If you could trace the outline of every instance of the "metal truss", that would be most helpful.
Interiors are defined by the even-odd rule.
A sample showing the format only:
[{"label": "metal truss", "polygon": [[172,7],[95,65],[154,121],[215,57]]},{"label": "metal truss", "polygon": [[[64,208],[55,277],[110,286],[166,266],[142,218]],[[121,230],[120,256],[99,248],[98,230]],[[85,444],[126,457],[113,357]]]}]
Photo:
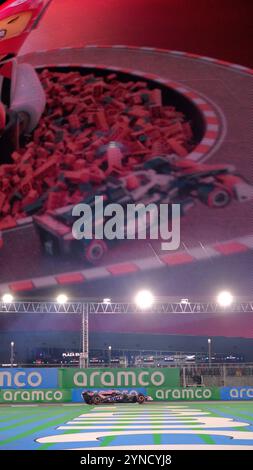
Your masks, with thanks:
[{"label": "metal truss", "polygon": [[[0,303],[0,313],[7,313],[52,314],[79,314],[81,319],[82,347],[82,352],[80,355],[80,367],[85,368],[89,366],[89,318],[90,314],[132,314],[142,311],[135,304],[131,303],[91,302],[83,301],[85,302],[68,302],[64,304],[60,304],[56,302],[24,302]],[[253,312],[253,302],[235,303],[228,308],[222,308],[216,303],[205,303],[184,301],[176,303],[162,302],[155,302],[152,307],[148,310],[149,313],[166,314],[190,314],[199,313],[220,314],[226,310],[226,313],[239,312]]]},{"label": "metal truss", "polygon": [[[0,313],[58,313],[81,314],[85,312],[89,314],[128,314],[141,312],[142,310],[133,303],[112,303],[79,301],[81,302],[68,302],[64,304],[59,304],[56,302],[26,302],[0,303]],[[155,302],[152,307],[148,309],[148,312],[161,314],[194,313],[202,313],[243,312],[253,312],[253,301],[248,302],[234,303],[232,305],[226,308],[222,308],[216,303],[188,302]]]},{"label": "metal truss", "polygon": [[[188,313],[218,313],[226,311],[231,312],[253,312],[253,302],[235,303],[227,308],[222,308],[216,303],[187,302],[186,303],[176,302],[171,303],[167,302],[155,302],[152,307],[147,310],[151,313],[165,314]],[[89,313],[93,314],[124,314],[137,313],[143,311],[133,303],[89,303]]]},{"label": "metal truss", "polygon": [[83,302],[69,302],[64,304],[60,304],[56,302],[19,302],[5,303],[1,302],[0,305],[0,313],[82,313],[83,307]]}]

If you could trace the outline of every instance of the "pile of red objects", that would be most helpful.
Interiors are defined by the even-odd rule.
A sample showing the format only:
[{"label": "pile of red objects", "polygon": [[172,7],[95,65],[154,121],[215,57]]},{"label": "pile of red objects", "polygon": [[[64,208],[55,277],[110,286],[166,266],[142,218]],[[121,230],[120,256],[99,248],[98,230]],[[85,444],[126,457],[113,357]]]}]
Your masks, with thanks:
[{"label": "pile of red objects", "polygon": [[98,77],[93,74],[81,75],[78,71],[56,72],[45,69],[41,72],[40,77],[45,90],[47,101],[46,110],[40,121],[39,127],[35,130],[26,145],[12,155],[13,163],[0,165],[0,230],[15,226],[18,220],[31,215],[82,201],[90,191],[94,191],[111,175],[118,177],[130,174],[135,166],[156,155],[167,154],[175,154],[184,159],[193,148],[192,130],[183,113],[176,110],[174,106],[162,105],[162,91],[158,88],[153,89],[144,81],[120,81],[114,72],[104,77]]}]

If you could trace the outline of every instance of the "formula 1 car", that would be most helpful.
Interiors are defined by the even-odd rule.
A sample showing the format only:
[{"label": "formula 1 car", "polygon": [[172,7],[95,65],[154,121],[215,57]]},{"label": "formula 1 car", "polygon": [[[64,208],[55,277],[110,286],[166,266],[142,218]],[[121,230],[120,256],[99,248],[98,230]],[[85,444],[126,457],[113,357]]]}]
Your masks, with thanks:
[{"label": "formula 1 car", "polygon": [[107,403],[137,403],[142,404],[146,402],[152,401],[152,398],[141,393],[134,392],[111,390],[99,392],[86,391],[82,392],[82,396],[85,403],[91,405],[93,404],[96,405]]},{"label": "formula 1 car", "polygon": [[[234,166],[230,165],[197,163],[189,159],[184,160],[180,159],[168,158],[164,156],[153,158],[144,163],[143,167],[147,170],[154,170],[160,177],[160,184],[164,180],[166,189],[170,188],[171,191],[175,189],[178,196],[182,199],[189,196],[194,199],[198,199],[211,208],[222,208],[229,204],[233,199],[242,202],[253,199],[253,186],[235,171]],[[167,181],[169,175],[174,178],[168,186]],[[166,196],[162,201],[166,203]],[[169,191],[168,199],[171,199]],[[161,177],[164,174],[164,178]]]},{"label": "formula 1 car", "polygon": [[36,72],[30,64],[20,63],[19,65],[15,58],[28,35],[38,24],[43,14],[52,0],[7,0],[5,1],[0,1],[0,92],[1,96],[0,109],[0,163],[10,163],[12,152],[18,149],[21,135],[32,131],[37,125],[45,107],[45,94]]},{"label": "formula 1 car", "polygon": [[[158,204],[165,203],[169,204],[176,203],[181,205],[181,215],[185,214],[190,207],[198,200],[211,208],[223,208],[234,199],[241,202],[253,199],[253,186],[236,173],[233,166],[201,164],[190,161],[173,159],[165,156],[152,158],[136,168],[134,172],[129,175],[119,178],[109,177],[106,182],[95,195],[102,195],[105,200],[105,204],[118,203],[124,208],[129,204],[137,203],[148,204],[153,203]],[[72,215],[73,205],[49,211],[44,214],[34,216],[34,220],[44,251],[50,255],[65,254],[76,254],[92,264],[96,264],[104,255],[108,249],[108,243],[113,243],[100,239],[86,239],[78,240],[73,236],[72,228],[76,218]],[[95,197],[91,195],[82,202],[94,208],[95,204]],[[96,221],[96,226],[103,223],[103,216],[100,222]],[[131,185],[128,184],[131,178]]]},{"label": "formula 1 car", "polygon": [[[108,250],[108,246],[116,242],[107,240],[94,238],[89,239],[83,238],[80,240],[75,237],[72,230],[76,217],[72,215],[74,204],[57,209],[48,211],[41,215],[34,215],[33,220],[43,248],[44,252],[51,256],[60,255],[74,255],[82,258],[91,264],[97,264],[103,257]],[[108,178],[106,183],[97,193],[89,196],[82,202],[90,206],[94,212],[96,203],[96,196],[105,196],[104,208],[108,204],[116,202],[126,209],[127,204],[139,202],[146,204],[152,202],[159,203],[164,196],[159,180],[156,176],[154,171],[138,171],[133,175],[140,180],[140,187],[133,190],[127,190],[127,178],[121,178],[117,179],[113,177]],[[105,222],[102,213],[99,221],[93,217],[92,224],[93,230],[96,223],[96,229]],[[181,202],[182,213],[192,203],[189,199],[185,198]],[[125,213],[124,232],[125,238],[127,235],[127,222]]]}]

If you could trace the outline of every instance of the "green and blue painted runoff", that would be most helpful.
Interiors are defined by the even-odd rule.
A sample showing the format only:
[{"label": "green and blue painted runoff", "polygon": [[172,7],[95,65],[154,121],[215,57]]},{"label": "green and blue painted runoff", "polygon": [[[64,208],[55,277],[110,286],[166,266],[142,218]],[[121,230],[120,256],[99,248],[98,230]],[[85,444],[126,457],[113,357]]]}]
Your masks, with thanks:
[{"label": "green and blue painted runoff", "polygon": [[90,450],[133,449],[224,449],[253,450],[253,407],[252,402],[217,402],[164,402],[160,401],[141,405],[137,404],[123,404],[91,406],[83,404],[22,404],[8,405],[4,404],[0,406],[0,450],[44,450],[85,449]]}]

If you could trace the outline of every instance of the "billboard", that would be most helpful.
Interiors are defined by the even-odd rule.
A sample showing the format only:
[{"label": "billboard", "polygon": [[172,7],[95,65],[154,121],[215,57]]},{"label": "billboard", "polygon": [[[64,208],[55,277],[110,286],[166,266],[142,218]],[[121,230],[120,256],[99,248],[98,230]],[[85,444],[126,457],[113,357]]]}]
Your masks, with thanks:
[{"label": "billboard", "polygon": [[14,389],[19,388],[23,389],[44,388],[57,388],[58,384],[58,368],[2,368],[0,370],[0,389]]},{"label": "billboard", "polygon": [[151,388],[151,387],[147,389],[148,394],[156,401],[162,400],[163,401],[173,401],[177,400],[182,401],[192,400],[196,401],[209,400],[220,400],[220,389],[217,387],[190,387],[182,388],[184,387],[170,388]]},{"label": "billboard", "polygon": [[253,386],[249,387],[245,386],[247,387],[222,387],[220,390],[220,399],[223,400],[253,400]]},{"label": "billboard", "polygon": [[167,387],[165,386],[175,387],[179,385],[180,376],[179,375],[180,372],[178,368],[160,369],[145,368],[125,369],[115,369],[110,368],[106,369],[59,369],[59,386],[65,389],[68,388],[76,388],[80,387],[85,388],[111,388],[126,387],[130,388],[141,387]]},{"label": "billboard", "polygon": [[47,389],[29,389],[24,390],[24,389],[19,390],[15,389],[9,389],[7,390],[0,390],[0,403],[33,403],[35,402],[40,403],[44,403],[55,402],[53,403],[71,402],[71,390]]}]

